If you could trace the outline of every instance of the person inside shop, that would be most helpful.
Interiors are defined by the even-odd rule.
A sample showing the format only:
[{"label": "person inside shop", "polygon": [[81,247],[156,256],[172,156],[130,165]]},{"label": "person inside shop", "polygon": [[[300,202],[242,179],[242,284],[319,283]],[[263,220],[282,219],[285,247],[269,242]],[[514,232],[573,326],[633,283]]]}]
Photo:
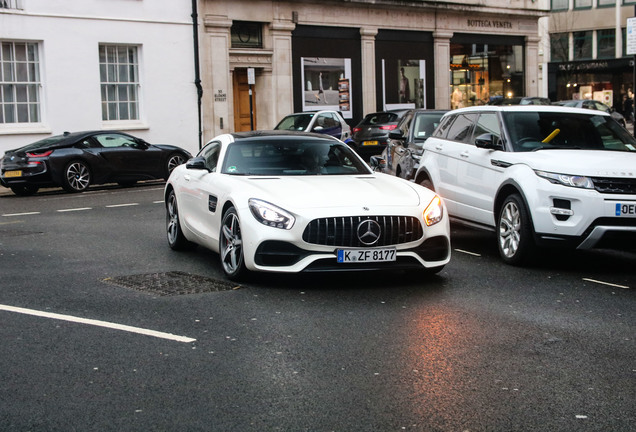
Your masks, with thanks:
[{"label": "person inside shop", "polygon": [[452,109],[461,108],[464,106],[464,93],[458,88],[460,87],[456,87],[451,95],[451,107]]},{"label": "person inside shop", "polygon": [[400,88],[399,92],[400,102],[403,103],[409,102],[410,98],[410,90],[408,78],[405,75],[405,71],[403,67],[400,70],[401,77],[400,80]]}]

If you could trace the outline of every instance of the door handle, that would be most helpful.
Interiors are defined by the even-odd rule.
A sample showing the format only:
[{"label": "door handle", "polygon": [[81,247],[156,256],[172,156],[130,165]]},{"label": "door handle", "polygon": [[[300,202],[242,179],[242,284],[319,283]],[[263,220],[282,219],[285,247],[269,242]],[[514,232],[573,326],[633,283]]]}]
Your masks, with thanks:
[{"label": "door handle", "polygon": [[436,145],[435,149],[440,151],[444,148],[443,147],[442,145]]},{"label": "door handle", "polygon": [[465,151],[461,153],[460,156],[464,158],[468,158],[469,156],[469,152],[467,151]]},{"label": "door handle", "polygon": [[191,180],[191,176],[187,174],[185,176],[184,174],[184,179],[185,181],[189,181]]}]

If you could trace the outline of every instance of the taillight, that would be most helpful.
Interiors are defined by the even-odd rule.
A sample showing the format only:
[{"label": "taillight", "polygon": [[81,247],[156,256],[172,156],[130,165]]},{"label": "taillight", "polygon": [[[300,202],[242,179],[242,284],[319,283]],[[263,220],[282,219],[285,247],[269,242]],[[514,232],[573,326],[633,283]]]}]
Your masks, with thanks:
[{"label": "taillight", "polygon": [[47,157],[48,156],[54,151],[50,150],[47,150],[49,151],[41,152],[43,153],[27,152],[26,154],[28,157],[35,158]]},{"label": "taillight", "polygon": [[380,126],[380,129],[383,130],[389,130],[389,131],[394,129],[398,126],[396,125],[383,125],[385,126]]},{"label": "taillight", "polygon": [[362,130],[360,129],[362,128],[356,127],[355,127],[352,129],[352,133],[354,134]]}]

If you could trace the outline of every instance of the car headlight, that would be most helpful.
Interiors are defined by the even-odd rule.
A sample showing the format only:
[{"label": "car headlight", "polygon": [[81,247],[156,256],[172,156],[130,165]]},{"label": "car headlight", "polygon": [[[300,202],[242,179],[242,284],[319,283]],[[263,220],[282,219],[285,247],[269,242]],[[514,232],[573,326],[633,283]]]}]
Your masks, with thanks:
[{"label": "car headlight", "polygon": [[594,185],[592,181],[589,177],[582,176],[553,173],[542,171],[534,171],[538,176],[546,179],[554,184],[559,184],[572,187],[588,189],[594,189]]},{"label": "car headlight", "polygon": [[265,225],[272,227],[284,229],[291,229],[296,219],[288,212],[270,203],[257,199],[249,199],[248,204],[251,211],[255,218],[260,222]]},{"label": "car headlight", "polygon": [[423,213],[424,220],[427,226],[431,226],[441,221],[443,217],[443,205],[440,197],[436,195],[426,208]]}]

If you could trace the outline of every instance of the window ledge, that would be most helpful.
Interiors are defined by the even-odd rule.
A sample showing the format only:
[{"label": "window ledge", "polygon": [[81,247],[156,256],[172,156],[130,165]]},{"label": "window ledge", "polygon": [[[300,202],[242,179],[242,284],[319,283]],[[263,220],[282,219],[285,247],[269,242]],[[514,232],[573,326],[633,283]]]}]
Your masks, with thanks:
[{"label": "window ledge", "polygon": [[19,124],[0,124],[0,135],[16,135],[39,134],[48,134],[52,133],[51,129],[48,125],[37,123]]},{"label": "window ledge", "polygon": [[147,130],[151,128],[145,122],[139,121],[106,121],[102,123],[102,130],[118,130],[122,131],[143,130]]}]

